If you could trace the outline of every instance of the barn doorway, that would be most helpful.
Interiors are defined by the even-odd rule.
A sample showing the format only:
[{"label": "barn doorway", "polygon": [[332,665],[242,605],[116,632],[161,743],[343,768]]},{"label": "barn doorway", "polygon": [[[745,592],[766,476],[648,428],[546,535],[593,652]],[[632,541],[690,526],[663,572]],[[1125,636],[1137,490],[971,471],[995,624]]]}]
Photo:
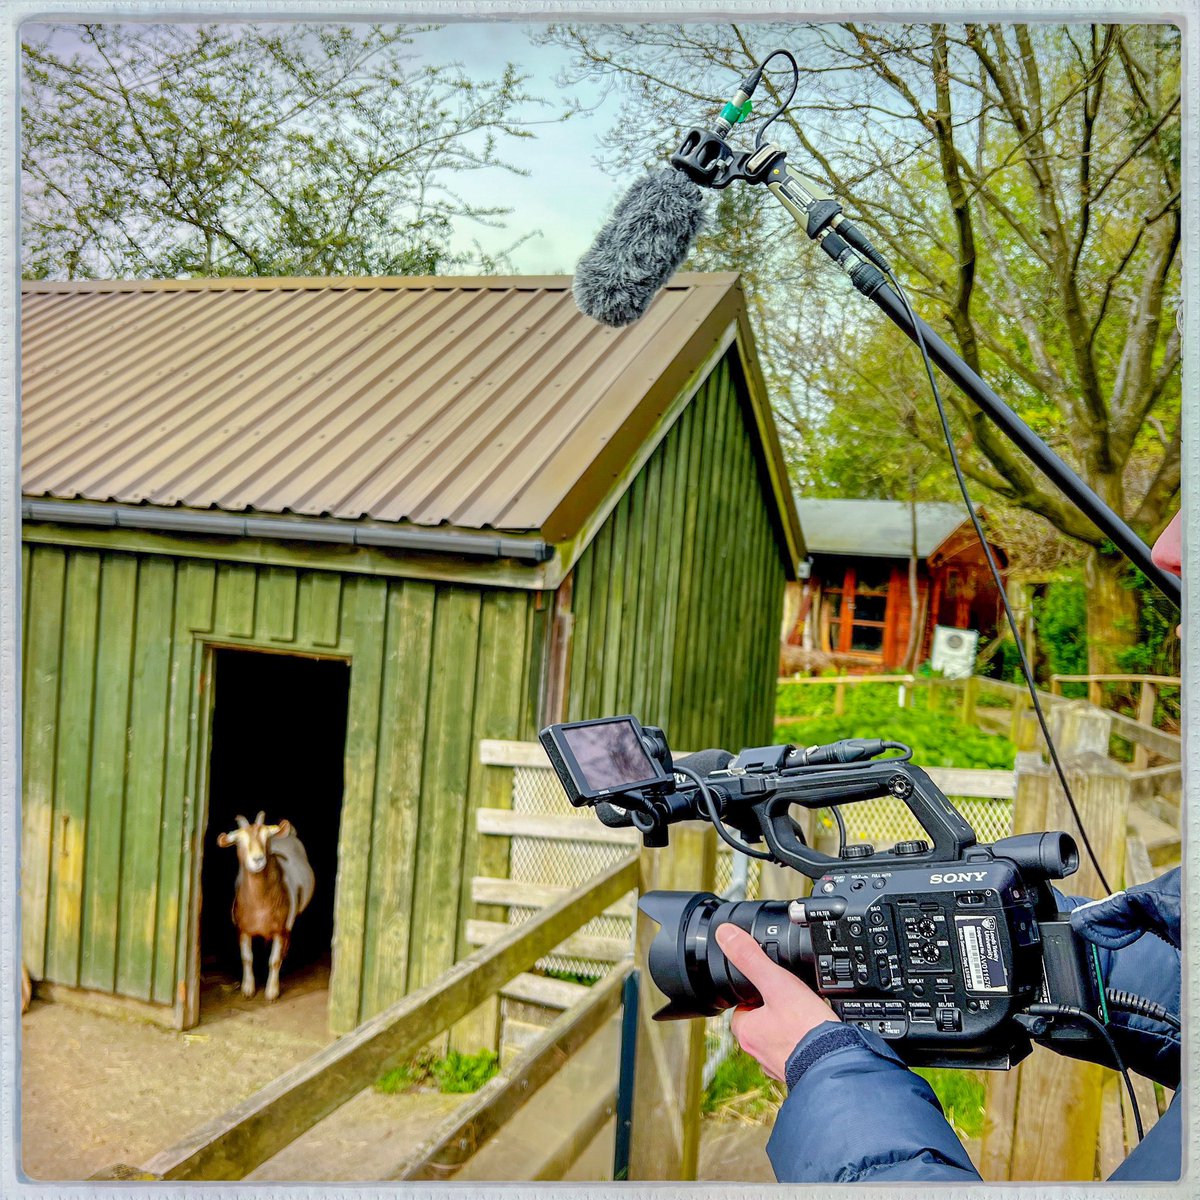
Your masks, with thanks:
[{"label": "barn doorway", "polygon": [[[203,847],[199,941],[201,1013],[216,1005],[240,1002],[241,961],[231,909],[237,871],[237,851],[216,845],[220,832],[234,830],[239,813],[252,822],[260,809],[272,824],[285,817],[293,824],[312,864],[316,882],[312,901],[296,923],[281,977],[281,1005],[291,986],[309,993],[327,988],[331,956],[350,674],[348,662],[224,648],[214,650],[207,823]],[[264,942],[255,941],[257,996],[247,1003],[261,1003],[269,950]]]}]

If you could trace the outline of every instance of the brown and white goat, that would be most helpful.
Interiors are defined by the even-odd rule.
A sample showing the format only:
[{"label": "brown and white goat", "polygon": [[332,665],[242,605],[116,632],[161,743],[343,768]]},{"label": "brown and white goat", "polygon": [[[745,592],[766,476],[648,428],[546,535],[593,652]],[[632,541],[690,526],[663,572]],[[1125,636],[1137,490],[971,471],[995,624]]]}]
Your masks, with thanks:
[{"label": "brown and white goat", "polygon": [[279,995],[279,971],[287,951],[294,922],[311,900],[315,884],[315,878],[303,846],[287,819],[271,826],[265,823],[265,813],[260,811],[252,824],[239,814],[236,818],[238,829],[218,836],[217,842],[220,847],[236,846],[239,863],[231,918],[238,929],[243,970],[242,995],[252,998],[255,993],[252,938],[259,937],[271,942],[266,999],[273,1002]]}]

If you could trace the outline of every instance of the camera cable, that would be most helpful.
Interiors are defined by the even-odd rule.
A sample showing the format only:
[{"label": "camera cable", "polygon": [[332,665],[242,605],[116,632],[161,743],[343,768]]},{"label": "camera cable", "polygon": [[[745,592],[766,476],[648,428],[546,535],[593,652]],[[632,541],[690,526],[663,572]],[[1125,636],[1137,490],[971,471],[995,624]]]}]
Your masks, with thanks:
[{"label": "camera cable", "polygon": [[774,856],[768,851],[760,851],[742,842],[729,833],[720,818],[712,792],[702,777],[693,771],[676,763],[672,765],[674,771],[692,780],[698,787],[707,815],[720,837],[735,850],[750,857],[775,862]]},{"label": "camera cable", "polygon": [[1033,1004],[1026,1010],[1030,1015],[1050,1018],[1065,1017],[1085,1021],[1095,1028],[1105,1040],[1118,1070],[1122,1076],[1130,1101],[1134,1117],[1139,1142],[1144,1138],[1144,1130],[1136,1095],[1124,1061],[1111,1034],[1107,1028],[1098,1018],[1083,1010],[1072,1006],[1056,1004]]},{"label": "camera cable", "polygon": [[958,485],[999,594],[1016,647],[1020,664],[1042,734],[1045,739],[1055,770],[1090,860],[1105,892],[1113,892],[1090,841],[1050,734],[1018,629],[992,551],[970,497],[957,453],[944,404],[920,326],[906,293],[890,266],[885,272],[903,303],[925,366]]},{"label": "camera cable", "polygon": [[1144,997],[1126,991],[1110,988],[1105,990],[1105,996],[1110,1006],[1123,1011],[1157,1020],[1177,1031],[1181,1031],[1180,1019],[1163,1006]]}]

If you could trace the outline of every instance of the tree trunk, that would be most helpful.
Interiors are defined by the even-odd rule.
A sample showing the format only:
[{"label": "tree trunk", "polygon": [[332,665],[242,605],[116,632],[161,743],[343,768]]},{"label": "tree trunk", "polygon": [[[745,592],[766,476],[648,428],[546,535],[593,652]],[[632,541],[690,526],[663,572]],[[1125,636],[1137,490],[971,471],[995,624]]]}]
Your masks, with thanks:
[{"label": "tree trunk", "polygon": [[1121,555],[1105,555],[1093,549],[1088,556],[1085,574],[1087,597],[1088,672],[1093,674],[1120,673],[1122,669],[1119,659],[1120,652],[1134,645],[1138,634],[1137,594],[1125,585],[1126,563]]}]

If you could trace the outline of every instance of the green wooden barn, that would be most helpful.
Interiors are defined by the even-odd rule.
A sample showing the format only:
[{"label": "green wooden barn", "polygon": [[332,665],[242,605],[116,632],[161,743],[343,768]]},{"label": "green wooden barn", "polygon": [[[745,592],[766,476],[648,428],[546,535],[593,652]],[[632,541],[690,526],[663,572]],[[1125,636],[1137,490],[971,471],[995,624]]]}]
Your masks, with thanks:
[{"label": "green wooden barn", "polygon": [[579,315],[566,278],[243,279],[23,284],[23,956],[35,981],[140,1000],[181,1028],[199,1021],[203,976],[237,954],[229,913],[235,862],[215,841],[239,813],[293,821],[319,878],[284,971],[328,962],[330,1028],[344,1032],[463,956],[482,782],[479,739],[531,739],[542,722],[630,711],[665,727],[676,746],[760,744],[770,738],[782,592],[804,550],[736,275],[679,275],[637,325],[614,332]]}]

